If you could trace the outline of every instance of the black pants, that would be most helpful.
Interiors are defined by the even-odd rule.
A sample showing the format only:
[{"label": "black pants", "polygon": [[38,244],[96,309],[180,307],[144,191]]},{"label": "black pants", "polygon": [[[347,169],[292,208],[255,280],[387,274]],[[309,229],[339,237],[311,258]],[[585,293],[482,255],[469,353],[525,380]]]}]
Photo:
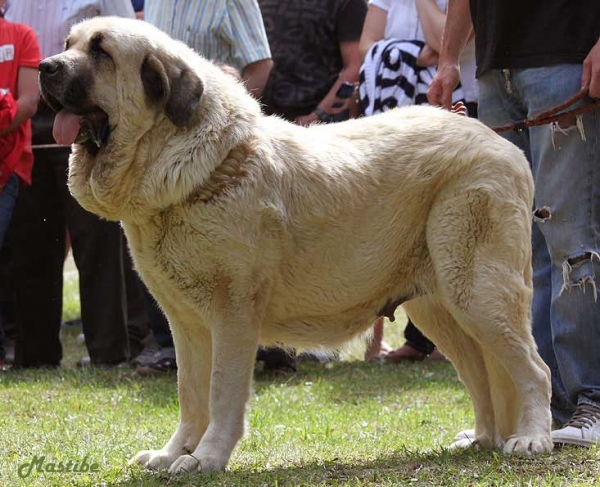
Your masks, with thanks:
[{"label": "black pants", "polygon": [[149,326],[158,345],[163,348],[173,348],[174,344],[169,325],[167,319],[151,294],[144,285],[143,287],[144,295],[144,301],[149,322]]},{"label": "black pants", "polygon": [[[123,254],[124,240],[119,223],[104,221],[82,208],[69,193],[66,185],[69,148],[51,148],[34,151],[33,185],[21,188],[13,218],[11,232],[13,251],[13,278],[17,331],[15,350],[15,364],[19,366],[53,366],[61,363],[62,349],[59,337],[62,313],[63,269],[65,254],[65,231],[68,226],[74,258],[79,272],[82,322],[87,347],[93,364],[114,364],[128,359],[130,354],[127,331],[127,309]],[[51,131],[53,115],[43,108],[34,119],[34,145],[52,142]]]},{"label": "black pants", "polygon": [[147,310],[145,287],[135,269],[127,244],[125,235],[123,233],[123,262],[126,292],[127,310],[127,329],[131,358],[135,357],[143,350],[144,344],[144,339],[149,335],[151,324],[150,322],[151,318]]},{"label": "black pants", "polygon": [[274,370],[283,368],[296,371],[296,354],[294,350],[289,350],[273,347],[263,348],[265,347],[260,347],[257,353],[256,361],[263,361],[264,363],[265,370]]},{"label": "black pants", "polygon": [[15,333],[10,334],[12,325],[14,332],[14,300],[11,286],[10,285],[10,267],[9,239],[6,237],[4,246],[0,248],[0,360],[4,360],[5,356],[5,340],[9,334],[12,339]]},{"label": "black pants", "polygon": [[435,348],[434,343],[429,340],[414,324],[409,318],[407,325],[404,331],[404,336],[407,344],[413,348],[427,355],[431,354]]}]

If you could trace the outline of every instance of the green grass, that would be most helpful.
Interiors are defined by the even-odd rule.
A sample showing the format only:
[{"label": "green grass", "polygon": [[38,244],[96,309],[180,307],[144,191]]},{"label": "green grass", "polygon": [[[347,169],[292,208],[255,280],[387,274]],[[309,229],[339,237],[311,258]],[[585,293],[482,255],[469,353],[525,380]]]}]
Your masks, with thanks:
[{"label": "green grass", "polygon": [[[0,486],[236,486],[245,487],[290,486],[587,486],[600,485],[600,449],[566,448],[538,458],[507,458],[497,452],[448,452],[445,448],[459,430],[472,426],[473,416],[469,399],[450,364],[424,363],[397,366],[360,361],[362,350],[360,343],[349,349],[342,362],[327,365],[302,362],[296,377],[285,380],[257,376],[248,417],[248,433],[235,450],[228,472],[220,474],[170,476],[127,465],[127,460],[140,449],[162,447],[177,425],[178,411],[175,374],[154,378],[140,378],[131,370],[78,370],[73,364],[86,350],[76,342],[78,326],[63,330],[66,357],[62,368],[55,371],[12,371],[0,373]],[[81,461],[87,454],[89,463],[98,463],[98,473],[35,473],[24,479],[18,477],[18,466],[31,461],[35,455],[45,455],[47,462]],[[401,342],[400,326],[388,325],[385,332],[396,346]],[[69,284],[65,286],[66,298],[77,314],[76,293],[69,293]]]},{"label": "green grass", "polygon": [[80,316],[79,286],[79,280],[74,278],[70,279],[65,279],[63,285],[63,321],[73,320]]}]

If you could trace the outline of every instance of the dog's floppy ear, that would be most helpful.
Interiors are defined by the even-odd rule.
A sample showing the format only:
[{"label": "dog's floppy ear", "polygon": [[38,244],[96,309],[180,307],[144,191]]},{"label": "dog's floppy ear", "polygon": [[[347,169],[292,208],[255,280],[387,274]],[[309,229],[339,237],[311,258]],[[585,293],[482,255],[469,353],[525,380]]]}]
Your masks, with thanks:
[{"label": "dog's floppy ear", "polygon": [[141,76],[145,92],[148,97],[152,102],[165,104],[165,112],[167,116],[175,125],[182,127],[189,124],[194,113],[198,108],[204,87],[201,79],[186,66],[180,66],[171,62],[164,64],[155,55],[150,55],[145,58],[141,68]]}]

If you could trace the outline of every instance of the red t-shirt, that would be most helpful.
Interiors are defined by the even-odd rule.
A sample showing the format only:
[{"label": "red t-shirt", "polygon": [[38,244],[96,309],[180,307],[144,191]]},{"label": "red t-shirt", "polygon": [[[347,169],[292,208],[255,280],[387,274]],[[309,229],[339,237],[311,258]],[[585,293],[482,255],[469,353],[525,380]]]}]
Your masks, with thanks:
[{"label": "red t-shirt", "polygon": [[[0,88],[8,88],[15,98],[18,98],[18,72],[20,67],[28,67],[37,69],[41,59],[41,51],[35,33],[32,28],[22,24],[12,23],[0,18]],[[28,119],[23,125],[25,133],[25,142],[22,155],[14,170],[25,182],[31,184],[31,173],[33,162],[33,156],[31,148],[31,124]],[[0,161],[0,170],[9,168],[2,168],[4,161]]]}]

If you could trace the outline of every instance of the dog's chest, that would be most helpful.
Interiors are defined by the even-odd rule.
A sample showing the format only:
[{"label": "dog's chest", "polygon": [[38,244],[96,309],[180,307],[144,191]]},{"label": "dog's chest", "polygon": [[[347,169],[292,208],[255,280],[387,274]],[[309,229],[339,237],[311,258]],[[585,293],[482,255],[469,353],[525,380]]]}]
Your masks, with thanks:
[{"label": "dog's chest", "polygon": [[162,215],[148,225],[139,225],[123,224],[137,269],[153,294],[161,301],[159,295],[165,295],[165,299],[174,300],[182,305],[186,304],[195,309],[211,298],[218,275],[217,264],[209,257],[214,254],[213,248],[214,244],[205,233],[173,215]]}]

